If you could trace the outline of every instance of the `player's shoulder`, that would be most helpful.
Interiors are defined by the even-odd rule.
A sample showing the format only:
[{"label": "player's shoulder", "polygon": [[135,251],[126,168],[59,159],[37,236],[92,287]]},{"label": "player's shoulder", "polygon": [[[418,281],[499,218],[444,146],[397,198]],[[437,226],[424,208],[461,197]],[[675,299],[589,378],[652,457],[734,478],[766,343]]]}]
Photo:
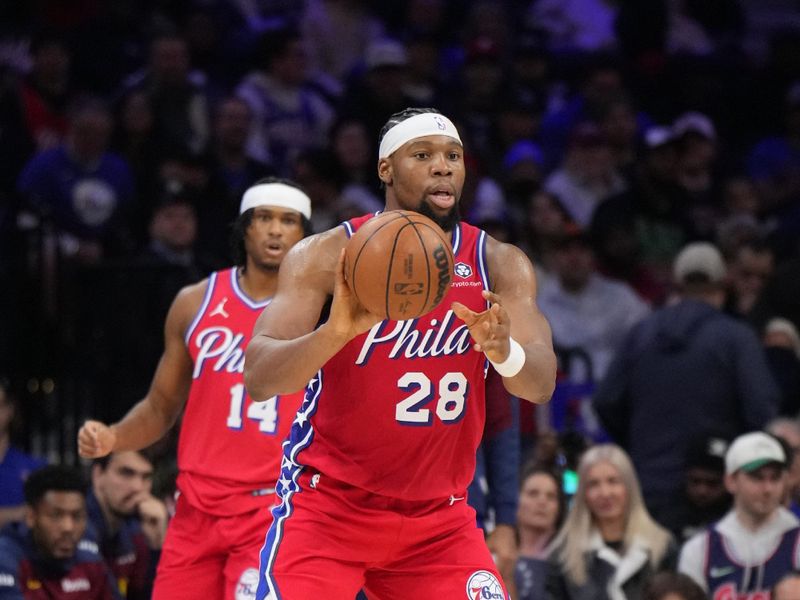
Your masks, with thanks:
[{"label": "player's shoulder", "polygon": [[346,228],[342,225],[338,225],[325,231],[312,235],[301,241],[311,244],[315,244],[324,246],[328,245],[335,246],[344,246],[349,238]]},{"label": "player's shoulder", "polygon": [[[299,241],[290,249],[285,258],[285,262],[291,264],[293,269],[306,268],[314,268],[329,264],[335,265],[339,255],[339,251],[347,244],[348,237],[344,227],[338,226],[325,231],[314,234]],[[309,260],[310,256],[314,260]]]},{"label": "player's shoulder", "polygon": [[200,310],[211,283],[211,277],[207,277],[195,283],[184,286],[176,295],[173,301],[167,317],[168,327],[172,324],[177,324],[180,331],[184,331]]},{"label": "player's shoulder", "polygon": [[490,277],[494,280],[506,273],[513,274],[517,278],[528,276],[533,276],[534,270],[532,263],[526,254],[519,248],[513,244],[500,241],[488,235],[486,237],[486,259]]},{"label": "player's shoulder", "polygon": [[507,242],[503,242],[487,234],[486,237],[486,247],[487,257],[491,257],[493,255],[497,255],[502,258],[519,257],[529,260],[522,250],[515,245]]},{"label": "player's shoulder", "polygon": [[219,282],[222,276],[229,273],[230,269],[218,271],[199,281],[187,285],[180,289],[175,298],[175,304],[190,304],[194,308],[198,308],[207,293],[212,280]]}]

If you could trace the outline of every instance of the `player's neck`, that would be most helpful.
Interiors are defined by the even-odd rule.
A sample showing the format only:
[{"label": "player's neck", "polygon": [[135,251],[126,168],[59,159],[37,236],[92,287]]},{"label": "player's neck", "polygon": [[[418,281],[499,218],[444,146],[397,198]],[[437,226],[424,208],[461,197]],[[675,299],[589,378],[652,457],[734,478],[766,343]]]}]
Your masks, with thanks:
[{"label": "player's neck", "polygon": [[245,268],[239,267],[237,270],[238,281],[241,288],[247,296],[256,301],[262,301],[273,296],[277,287],[278,275],[278,271],[264,269],[250,264]]},{"label": "player's neck", "polygon": [[[384,212],[395,210],[411,210],[402,207],[392,195],[387,194],[383,211]],[[448,229],[442,228],[443,232],[446,234],[447,238],[452,244],[453,232],[452,228]],[[435,221],[430,214],[425,214],[424,211],[420,213]],[[436,223],[440,225],[442,223]]]}]

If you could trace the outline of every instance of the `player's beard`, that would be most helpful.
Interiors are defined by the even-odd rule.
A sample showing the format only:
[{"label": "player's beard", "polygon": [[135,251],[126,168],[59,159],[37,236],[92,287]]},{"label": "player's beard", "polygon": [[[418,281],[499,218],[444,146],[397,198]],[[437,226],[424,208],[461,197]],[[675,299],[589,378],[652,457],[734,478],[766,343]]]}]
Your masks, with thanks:
[{"label": "player's beard", "polygon": [[460,221],[459,204],[457,203],[446,213],[443,215],[436,214],[428,203],[422,200],[417,208],[417,212],[431,219],[445,231],[449,232],[453,230],[456,224]]},{"label": "player's beard", "polygon": [[267,263],[263,262],[259,264],[260,269],[265,272],[274,273],[278,272],[280,267],[280,263],[275,263],[271,262]]},{"label": "player's beard", "polygon": [[264,259],[257,258],[256,256],[251,256],[250,264],[256,269],[261,272],[266,273],[275,273],[279,271],[280,265],[280,261],[276,261]]}]

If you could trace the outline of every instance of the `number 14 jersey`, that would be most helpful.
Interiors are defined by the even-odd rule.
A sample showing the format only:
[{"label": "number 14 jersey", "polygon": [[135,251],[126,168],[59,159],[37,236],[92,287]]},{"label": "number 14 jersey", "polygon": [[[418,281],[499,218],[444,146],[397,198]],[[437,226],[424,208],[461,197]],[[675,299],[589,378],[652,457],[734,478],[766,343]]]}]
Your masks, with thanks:
[{"label": "number 14 jersey", "polygon": [[191,504],[211,514],[222,516],[240,514],[272,503],[275,484],[280,469],[281,445],[287,434],[303,396],[302,392],[290,395],[273,397],[263,402],[254,402],[246,393],[243,380],[244,353],[256,320],[269,301],[257,302],[248,297],[239,286],[236,268],[213,273],[209,278],[207,290],[201,308],[184,336],[193,363],[192,384],[182,422],[178,450],[178,488]]}]

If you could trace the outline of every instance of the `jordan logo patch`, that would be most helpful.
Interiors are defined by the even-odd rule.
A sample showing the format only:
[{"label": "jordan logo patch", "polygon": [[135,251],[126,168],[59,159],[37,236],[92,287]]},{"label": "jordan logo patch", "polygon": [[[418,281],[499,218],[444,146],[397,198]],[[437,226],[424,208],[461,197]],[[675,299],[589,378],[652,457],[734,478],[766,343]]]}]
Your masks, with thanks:
[{"label": "jordan logo patch", "polygon": [[225,309],[225,305],[228,299],[229,298],[225,297],[219,303],[209,315],[209,316],[213,316],[220,315],[225,318],[229,318],[229,315]]}]

